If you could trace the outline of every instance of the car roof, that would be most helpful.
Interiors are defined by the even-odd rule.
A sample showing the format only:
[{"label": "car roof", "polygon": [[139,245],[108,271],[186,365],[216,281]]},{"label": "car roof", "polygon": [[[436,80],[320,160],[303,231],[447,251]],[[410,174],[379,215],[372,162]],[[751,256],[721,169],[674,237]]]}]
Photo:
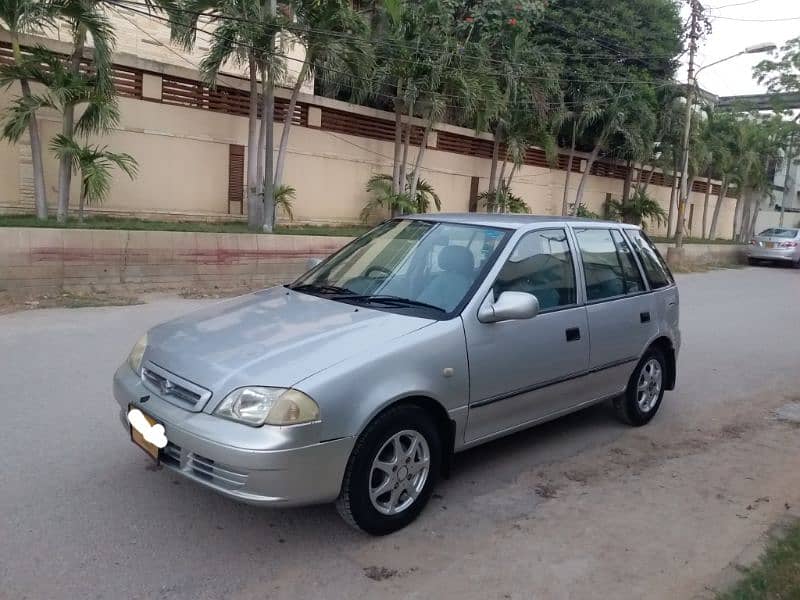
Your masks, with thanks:
[{"label": "car roof", "polygon": [[400,218],[437,222],[499,227],[517,229],[525,228],[529,226],[542,223],[554,225],[558,224],[589,225],[606,225],[616,227],[620,226],[630,228],[638,229],[638,226],[611,221],[604,221],[592,219],[573,217],[521,214],[459,213],[429,213],[425,214],[404,215]]}]

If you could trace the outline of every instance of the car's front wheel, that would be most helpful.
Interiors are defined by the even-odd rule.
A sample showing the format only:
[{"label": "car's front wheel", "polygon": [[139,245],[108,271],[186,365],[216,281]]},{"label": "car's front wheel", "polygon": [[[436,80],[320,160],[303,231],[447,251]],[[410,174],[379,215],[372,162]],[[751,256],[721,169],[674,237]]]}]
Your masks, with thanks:
[{"label": "car's front wheel", "polygon": [[652,347],[645,353],[631,377],[624,395],[614,400],[614,405],[621,420],[633,426],[640,426],[646,424],[654,417],[660,406],[665,389],[664,385],[666,380],[666,362],[663,352],[657,348]]},{"label": "car's front wheel", "polygon": [[340,495],[336,503],[338,511],[347,522],[373,535],[384,535],[405,527],[417,517],[427,503],[439,474],[441,462],[441,442],[434,422],[424,410],[414,405],[401,405],[389,409],[374,419],[367,427],[357,441],[346,470]]}]

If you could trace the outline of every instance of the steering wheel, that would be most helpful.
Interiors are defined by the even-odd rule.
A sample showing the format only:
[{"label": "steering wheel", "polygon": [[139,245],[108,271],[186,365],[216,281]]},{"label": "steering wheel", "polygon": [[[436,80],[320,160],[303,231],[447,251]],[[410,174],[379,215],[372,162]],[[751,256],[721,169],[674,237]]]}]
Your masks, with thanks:
[{"label": "steering wheel", "polygon": [[370,278],[370,274],[374,271],[378,272],[379,274],[383,274],[383,278],[389,276],[391,273],[390,269],[382,266],[374,265],[366,270],[364,274],[364,278]]}]

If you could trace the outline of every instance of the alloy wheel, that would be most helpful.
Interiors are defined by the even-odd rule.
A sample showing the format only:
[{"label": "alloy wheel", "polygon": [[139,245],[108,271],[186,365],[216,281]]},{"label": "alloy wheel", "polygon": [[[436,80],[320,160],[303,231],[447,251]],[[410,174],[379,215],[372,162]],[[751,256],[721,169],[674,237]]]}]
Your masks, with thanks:
[{"label": "alloy wheel", "polygon": [[430,449],[424,436],[415,430],[403,430],[390,437],[383,445],[373,460],[369,478],[369,496],[374,508],[383,515],[396,515],[409,508],[415,501],[423,489],[428,478],[430,467]]}]

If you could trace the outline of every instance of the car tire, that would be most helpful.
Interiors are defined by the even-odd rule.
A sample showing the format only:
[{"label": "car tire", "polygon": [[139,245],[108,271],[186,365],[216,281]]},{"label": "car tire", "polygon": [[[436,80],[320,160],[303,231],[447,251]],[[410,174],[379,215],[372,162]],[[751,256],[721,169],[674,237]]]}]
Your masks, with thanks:
[{"label": "car tire", "polygon": [[647,424],[656,414],[661,404],[664,395],[667,372],[666,360],[662,351],[657,348],[650,348],[640,360],[630,379],[624,395],[614,400],[614,406],[618,415],[623,422],[633,426],[641,426]]},{"label": "car tire", "polygon": [[369,424],[357,440],[346,469],[340,494],[336,502],[337,511],[351,525],[375,536],[385,535],[403,528],[415,520],[427,503],[440,473],[442,450],[442,443],[433,419],[422,408],[412,405],[398,405],[380,414]]},{"label": "car tire", "polygon": [[759,261],[756,259],[748,257],[747,261],[750,266],[755,266],[759,264]]}]

